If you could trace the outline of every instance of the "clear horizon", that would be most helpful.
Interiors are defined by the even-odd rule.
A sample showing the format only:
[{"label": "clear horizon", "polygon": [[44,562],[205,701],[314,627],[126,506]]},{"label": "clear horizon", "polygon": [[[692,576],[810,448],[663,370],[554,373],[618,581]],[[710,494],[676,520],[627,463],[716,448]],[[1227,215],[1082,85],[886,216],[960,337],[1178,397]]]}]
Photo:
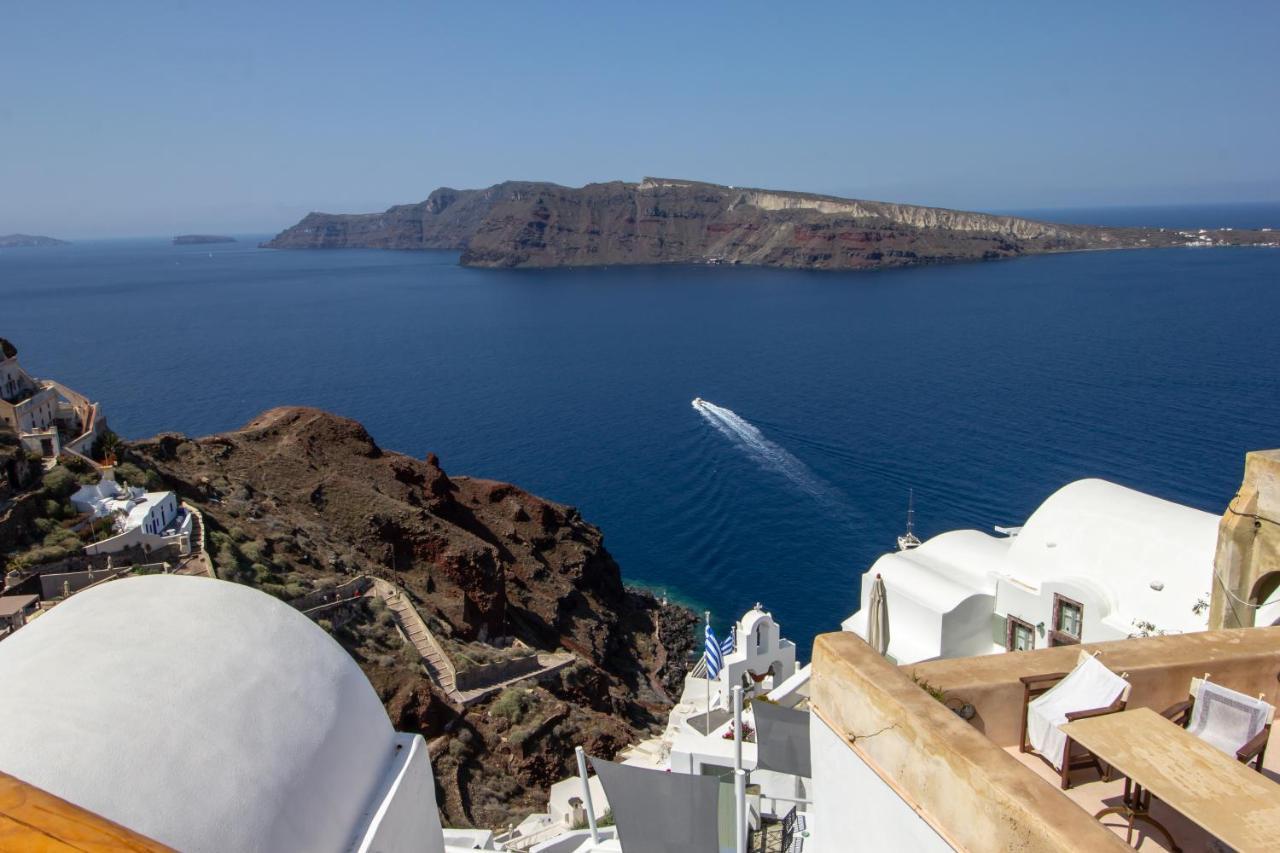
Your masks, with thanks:
[{"label": "clear horizon", "polygon": [[1275,4],[1243,3],[1212,11],[1187,3],[1033,9],[1010,3],[975,10],[940,4],[861,9],[835,4],[797,14],[765,4],[647,5],[642,11],[575,4],[481,10],[429,3],[387,4],[353,13],[350,6],[319,1],[299,10],[240,3],[133,8],[27,5],[8,11],[0,38],[0,72],[15,84],[0,105],[0,231],[83,239],[188,233],[274,234],[311,212],[370,212],[421,200],[437,186],[483,187],[511,178],[574,185],[655,175],[976,210],[1011,210],[1280,202],[1280,111],[1273,108],[1280,12]]}]

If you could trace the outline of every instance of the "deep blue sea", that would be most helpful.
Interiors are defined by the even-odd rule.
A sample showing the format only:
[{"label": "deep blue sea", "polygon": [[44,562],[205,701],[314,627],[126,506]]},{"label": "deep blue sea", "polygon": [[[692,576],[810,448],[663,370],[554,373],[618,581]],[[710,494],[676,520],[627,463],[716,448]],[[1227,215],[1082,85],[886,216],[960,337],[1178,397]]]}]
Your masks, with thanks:
[{"label": "deep blue sea", "polygon": [[[129,438],[170,430],[201,434],[238,427],[269,406],[307,403],[361,420],[383,447],[421,456],[434,450],[447,471],[506,480],[579,509],[601,528],[626,577],[713,612],[720,629],[757,600],[772,611],[806,655],[813,634],[834,629],[857,605],[859,576],[904,528],[908,489],[914,489],[918,532],[1021,523],[1049,493],[1075,478],[1097,476],[1218,513],[1238,486],[1246,450],[1280,446],[1280,249],[1184,249],[1072,254],[924,269],[841,274],[716,267],[513,271],[463,270],[454,252],[278,252],[253,248],[261,234],[232,245],[172,247],[167,239],[84,242],[60,249],[0,251],[0,335],[15,341],[29,370],[62,380],[102,402],[112,427]],[[1044,212],[1037,215],[1069,221],[1174,226],[1280,226],[1280,205]],[[721,408],[714,416],[689,405],[697,395]]]}]

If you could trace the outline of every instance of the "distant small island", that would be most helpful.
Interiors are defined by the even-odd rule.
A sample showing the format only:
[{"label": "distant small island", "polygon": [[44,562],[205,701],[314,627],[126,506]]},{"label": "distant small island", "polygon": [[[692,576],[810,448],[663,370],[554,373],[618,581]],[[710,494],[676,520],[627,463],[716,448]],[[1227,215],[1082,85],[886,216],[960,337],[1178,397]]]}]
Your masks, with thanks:
[{"label": "distant small island", "polygon": [[190,245],[207,244],[232,243],[236,242],[235,238],[227,236],[211,235],[194,235],[183,235],[175,236],[172,241],[173,245]]},{"label": "distant small island", "polygon": [[21,234],[0,235],[0,248],[43,248],[70,245],[68,242],[49,237]]}]

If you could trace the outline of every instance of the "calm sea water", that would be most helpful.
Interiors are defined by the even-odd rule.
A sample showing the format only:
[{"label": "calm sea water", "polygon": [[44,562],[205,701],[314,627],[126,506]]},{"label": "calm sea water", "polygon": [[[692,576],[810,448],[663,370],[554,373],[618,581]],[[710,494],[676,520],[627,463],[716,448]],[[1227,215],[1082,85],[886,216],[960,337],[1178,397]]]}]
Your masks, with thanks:
[{"label": "calm sea water", "polygon": [[[270,406],[307,403],[360,419],[384,447],[420,456],[435,450],[447,471],[503,479],[580,509],[601,528],[626,577],[713,611],[720,627],[760,600],[806,652],[813,634],[832,629],[857,606],[859,574],[903,532],[908,489],[914,488],[919,532],[1020,523],[1052,491],[1077,477],[1102,477],[1217,513],[1236,490],[1246,450],[1280,445],[1280,249],[1207,249],[1092,253],[867,274],[834,274],[714,267],[489,272],[459,268],[455,252],[277,252],[254,249],[252,237],[237,245],[175,248],[163,240],[92,242],[60,249],[0,251],[0,335],[15,340],[29,369],[64,381],[102,401],[113,428],[131,438],[171,429],[196,434],[235,428]],[[1136,221],[1159,225],[1280,225],[1280,206],[1212,210],[1144,210]],[[1104,222],[1135,213],[1069,211],[1058,218]],[[689,405],[697,395],[716,405],[704,415]]]}]

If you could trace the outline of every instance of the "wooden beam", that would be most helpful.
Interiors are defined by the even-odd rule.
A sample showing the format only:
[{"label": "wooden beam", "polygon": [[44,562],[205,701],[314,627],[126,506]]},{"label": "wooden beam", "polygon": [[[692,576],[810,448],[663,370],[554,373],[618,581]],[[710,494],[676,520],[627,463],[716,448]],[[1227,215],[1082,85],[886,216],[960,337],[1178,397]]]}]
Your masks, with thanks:
[{"label": "wooden beam", "polygon": [[168,851],[172,849],[0,771],[0,850],[20,850],[40,853],[60,851]]}]

